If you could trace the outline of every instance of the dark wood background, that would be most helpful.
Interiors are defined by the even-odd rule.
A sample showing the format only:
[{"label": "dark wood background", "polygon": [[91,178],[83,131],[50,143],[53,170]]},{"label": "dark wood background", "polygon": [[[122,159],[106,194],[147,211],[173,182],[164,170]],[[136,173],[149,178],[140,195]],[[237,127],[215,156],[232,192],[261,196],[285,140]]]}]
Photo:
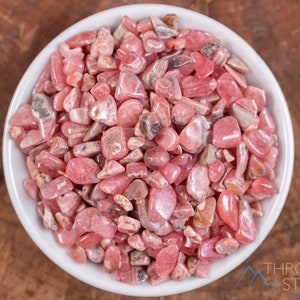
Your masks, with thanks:
[{"label": "dark wood background", "polygon": [[[299,116],[300,102],[300,21],[300,0],[175,0],[163,1],[91,0],[75,0],[69,1],[47,0],[40,1],[30,0],[18,0],[10,1],[0,0],[0,98],[1,108],[0,113],[2,134],[7,109],[14,91],[23,73],[36,55],[48,42],[64,29],[80,19],[105,9],[121,5],[146,2],[171,4],[191,9],[207,15],[221,22],[231,28],[252,45],[273,71],[282,88],[289,106],[294,127],[295,145],[295,164],[293,180],[286,204],[274,228],[256,252],[240,266],[229,274],[208,286],[187,293],[154,299],[182,300],[189,299],[293,299],[289,294],[300,295],[300,237],[299,205],[300,179],[299,151],[300,147],[300,120]],[[35,245],[28,236],[18,220],[8,196],[1,164],[0,183],[0,299],[4,300],[31,299],[42,300],[89,299],[125,300],[133,298],[110,293],[88,286],[67,274],[49,260]],[[256,279],[250,287],[246,282],[234,287],[247,265],[263,272],[268,280],[272,280],[286,290],[279,290]],[[271,270],[266,275],[266,263],[276,263],[276,267],[283,267],[283,269]]]}]

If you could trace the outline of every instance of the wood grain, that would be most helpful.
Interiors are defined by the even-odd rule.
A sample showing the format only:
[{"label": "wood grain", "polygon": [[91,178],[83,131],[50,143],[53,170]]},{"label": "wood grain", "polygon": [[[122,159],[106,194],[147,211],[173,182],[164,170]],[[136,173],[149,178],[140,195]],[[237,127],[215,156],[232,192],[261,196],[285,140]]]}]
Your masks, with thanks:
[{"label": "wood grain", "polygon": [[[299,158],[300,142],[300,91],[299,87],[300,71],[300,2],[296,0],[266,0],[262,1],[252,0],[170,0],[166,1],[151,1],[151,3],[160,3],[171,4],[191,9],[208,15],[226,25],[243,37],[262,57],[274,73],[285,95],[291,114],[294,129],[295,143],[295,161],[292,185],[284,208],[275,226],[263,243],[250,258],[229,274],[209,285],[197,290],[178,295],[151,298],[173,300],[224,299],[290,299],[289,293],[300,294],[300,257],[299,253],[300,241],[299,235],[300,229],[299,212],[300,162]],[[1,108],[0,113],[2,134],[6,113],[13,93],[23,73],[40,50],[56,35],[75,22],[89,15],[111,7],[135,3],[149,3],[149,1],[109,0],[64,1],[46,0],[42,1],[24,0],[5,1],[0,0],[0,86]],[[11,204],[6,188],[1,163],[0,184],[1,203],[0,208],[0,300],[39,299],[49,300],[86,299],[125,300],[133,298],[103,291],[89,286],[68,275],[49,260],[34,244],[21,225]],[[284,291],[266,285],[260,280],[255,280],[251,286],[242,282],[238,287],[234,287],[245,268],[249,265],[254,269],[263,271],[266,275],[266,263],[275,263],[277,267],[298,264],[298,270],[294,270],[294,274],[289,270],[286,274],[278,269],[267,274],[267,280],[272,280],[279,286],[286,277],[292,282],[292,278],[298,278],[297,284]]]}]

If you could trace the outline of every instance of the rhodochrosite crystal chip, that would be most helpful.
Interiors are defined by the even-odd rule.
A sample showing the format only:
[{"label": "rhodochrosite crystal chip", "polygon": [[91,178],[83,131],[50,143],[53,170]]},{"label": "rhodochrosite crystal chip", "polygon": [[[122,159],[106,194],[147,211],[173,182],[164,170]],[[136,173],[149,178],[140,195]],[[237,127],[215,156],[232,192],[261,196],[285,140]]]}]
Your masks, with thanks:
[{"label": "rhodochrosite crystal chip", "polygon": [[276,123],[267,107],[267,98],[264,90],[247,84],[246,72],[252,72],[238,56],[222,46],[220,40],[202,29],[179,29],[177,15],[169,14],[161,18],[153,16],[139,20],[124,16],[116,29],[103,25],[99,29],[78,33],[59,45],[34,87],[30,101],[21,105],[9,120],[9,134],[26,156],[26,164],[29,175],[24,182],[24,190],[34,200],[45,229],[52,230],[58,244],[69,249],[69,255],[78,263],[102,263],[104,272],[110,273],[114,279],[131,284],[140,284],[146,281],[153,285],[169,280],[183,280],[192,276],[205,277],[209,275],[209,263],[235,253],[241,245],[253,242],[257,235],[256,218],[263,215],[263,207],[260,202],[279,192],[275,183],[279,144],[276,132]]}]

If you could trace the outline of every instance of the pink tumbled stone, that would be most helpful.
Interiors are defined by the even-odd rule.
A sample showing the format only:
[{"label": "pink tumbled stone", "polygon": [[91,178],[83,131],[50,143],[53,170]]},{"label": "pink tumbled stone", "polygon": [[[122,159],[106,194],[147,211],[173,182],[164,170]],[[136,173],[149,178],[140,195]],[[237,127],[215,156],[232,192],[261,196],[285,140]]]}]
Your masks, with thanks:
[{"label": "pink tumbled stone", "polygon": [[91,158],[80,157],[78,158],[72,158],[68,163],[66,167],[66,176],[75,183],[78,184],[88,184],[97,183],[99,180],[97,176],[98,172],[99,174],[100,169],[97,163]]},{"label": "pink tumbled stone", "polygon": [[172,186],[168,184],[168,186],[161,188],[162,189],[152,188],[150,190],[148,208],[148,212],[149,220],[153,222],[162,222],[169,219],[176,206],[176,203],[177,199],[176,194]]},{"label": "pink tumbled stone", "polygon": [[191,170],[188,176],[187,183],[187,190],[190,195],[196,200],[199,201],[203,201],[205,200],[209,190],[210,180],[208,176],[208,171],[207,166],[206,166],[201,165],[198,161]]},{"label": "pink tumbled stone", "polygon": [[142,99],[147,98],[147,95],[144,87],[142,83],[137,75],[130,71],[121,71],[117,84],[115,92],[115,99],[118,101],[122,101],[127,100],[131,98],[138,99]]},{"label": "pink tumbled stone", "polygon": [[206,139],[208,131],[208,124],[204,117],[198,115],[192,118],[192,119],[187,125],[181,132],[179,136],[179,143],[184,150],[192,154],[200,152],[204,147],[206,143]]},{"label": "pink tumbled stone", "polygon": [[271,148],[274,143],[274,141],[271,136],[266,133],[265,131],[259,129],[257,130],[250,130],[246,132],[243,136],[243,140],[247,145],[249,151],[258,157],[261,158],[265,157],[269,152]]},{"label": "pink tumbled stone", "polygon": [[41,188],[41,193],[44,198],[49,199],[53,199],[72,190],[73,190],[74,187],[71,181],[67,178],[63,176],[59,176],[47,183],[43,186]]},{"label": "pink tumbled stone", "polygon": [[118,125],[124,127],[134,127],[135,125],[138,121],[139,117],[143,110],[143,107],[142,102],[136,99],[130,99],[121,103],[119,107],[117,112],[118,118]]},{"label": "pink tumbled stone", "polygon": [[118,160],[124,157],[128,154],[129,150],[127,144],[128,139],[127,138],[126,133],[123,127],[117,126],[115,126],[108,129],[104,132],[102,137],[101,140],[101,145],[102,153],[105,158],[109,160]]},{"label": "pink tumbled stone", "polygon": [[235,118],[231,116],[227,116],[219,120],[214,124],[213,129],[213,145],[218,148],[236,148],[241,141],[241,130],[239,126],[238,122]]},{"label": "pink tumbled stone", "polygon": [[118,194],[122,194],[126,189],[131,182],[133,178],[129,178],[125,172],[123,173],[118,175],[103,179],[100,183],[100,189],[104,192],[108,194],[114,194],[112,195]]},{"label": "pink tumbled stone", "polygon": [[95,121],[100,122],[106,125],[111,126],[116,125],[118,121],[117,111],[117,107],[116,103],[114,99],[111,95],[108,95],[93,103],[91,105],[89,109],[89,117]]},{"label": "pink tumbled stone", "polygon": [[239,204],[239,224],[238,229],[235,235],[235,239],[240,243],[243,244],[247,244],[254,241],[256,238],[256,227],[255,222],[253,218],[253,215],[252,210],[248,202],[244,199],[240,199]]},{"label": "pink tumbled stone", "polygon": [[220,97],[226,99],[227,103],[226,107],[229,108],[234,102],[243,97],[243,95],[240,88],[237,83],[233,78],[228,72],[225,72],[218,78],[217,83],[217,90]]},{"label": "pink tumbled stone", "polygon": [[144,162],[146,165],[148,167],[154,170],[156,170],[165,165],[169,162],[170,158],[169,153],[158,146],[154,146],[156,147],[148,148],[146,151],[144,155]]}]

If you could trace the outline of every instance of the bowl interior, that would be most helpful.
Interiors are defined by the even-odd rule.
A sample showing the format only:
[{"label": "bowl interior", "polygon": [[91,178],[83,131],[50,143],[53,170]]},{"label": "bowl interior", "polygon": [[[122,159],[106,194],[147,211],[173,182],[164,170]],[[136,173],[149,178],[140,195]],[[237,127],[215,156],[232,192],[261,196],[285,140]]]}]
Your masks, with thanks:
[{"label": "bowl interior", "polygon": [[[120,294],[136,296],[160,296],[185,292],[206,285],[230,272],[251,255],[269,233],[277,219],[281,211],[288,193],[293,169],[294,155],[293,132],[289,112],[282,92],[276,80],[267,66],[257,54],[245,41],[232,31],[218,22],[198,13],[185,9],[167,5],[141,4],[123,6],[100,12],[77,23],[67,29],[50,42],[31,64],[22,78],[14,94],[9,108],[5,125],[3,140],[3,159],[5,176],[9,194],[15,210],[23,226],[32,239],[38,246],[50,259],[64,270],[80,280],[101,289]],[[100,266],[90,263],[82,265],[77,264],[67,255],[67,250],[57,245],[51,232],[44,229],[36,213],[34,201],[27,196],[23,189],[23,180],[28,176],[25,164],[25,159],[14,142],[10,138],[8,132],[8,120],[20,104],[28,101],[33,86],[47,62],[52,52],[56,50],[59,43],[79,32],[91,29],[97,29],[102,25],[108,25],[114,27],[119,23],[123,15],[127,15],[137,20],[152,15],[162,16],[168,13],[174,13],[178,15],[180,28],[200,28],[208,31],[221,39],[223,45],[242,59],[252,70],[247,76],[248,83],[265,89],[268,101],[267,105],[274,117],[277,124],[277,133],[279,137],[279,156],[277,171],[276,183],[279,189],[279,194],[274,196],[270,199],[263,201],[262,205],[265,215],[257,221],[258,227],[258,233],[256,241],[239,249],[237,253],[222,260],[211,264],[208,278],[192,278],[179,282],[169,281],[157,286],[146,284],[135,286],[117,282],[108,274],[102,272]]]}]

